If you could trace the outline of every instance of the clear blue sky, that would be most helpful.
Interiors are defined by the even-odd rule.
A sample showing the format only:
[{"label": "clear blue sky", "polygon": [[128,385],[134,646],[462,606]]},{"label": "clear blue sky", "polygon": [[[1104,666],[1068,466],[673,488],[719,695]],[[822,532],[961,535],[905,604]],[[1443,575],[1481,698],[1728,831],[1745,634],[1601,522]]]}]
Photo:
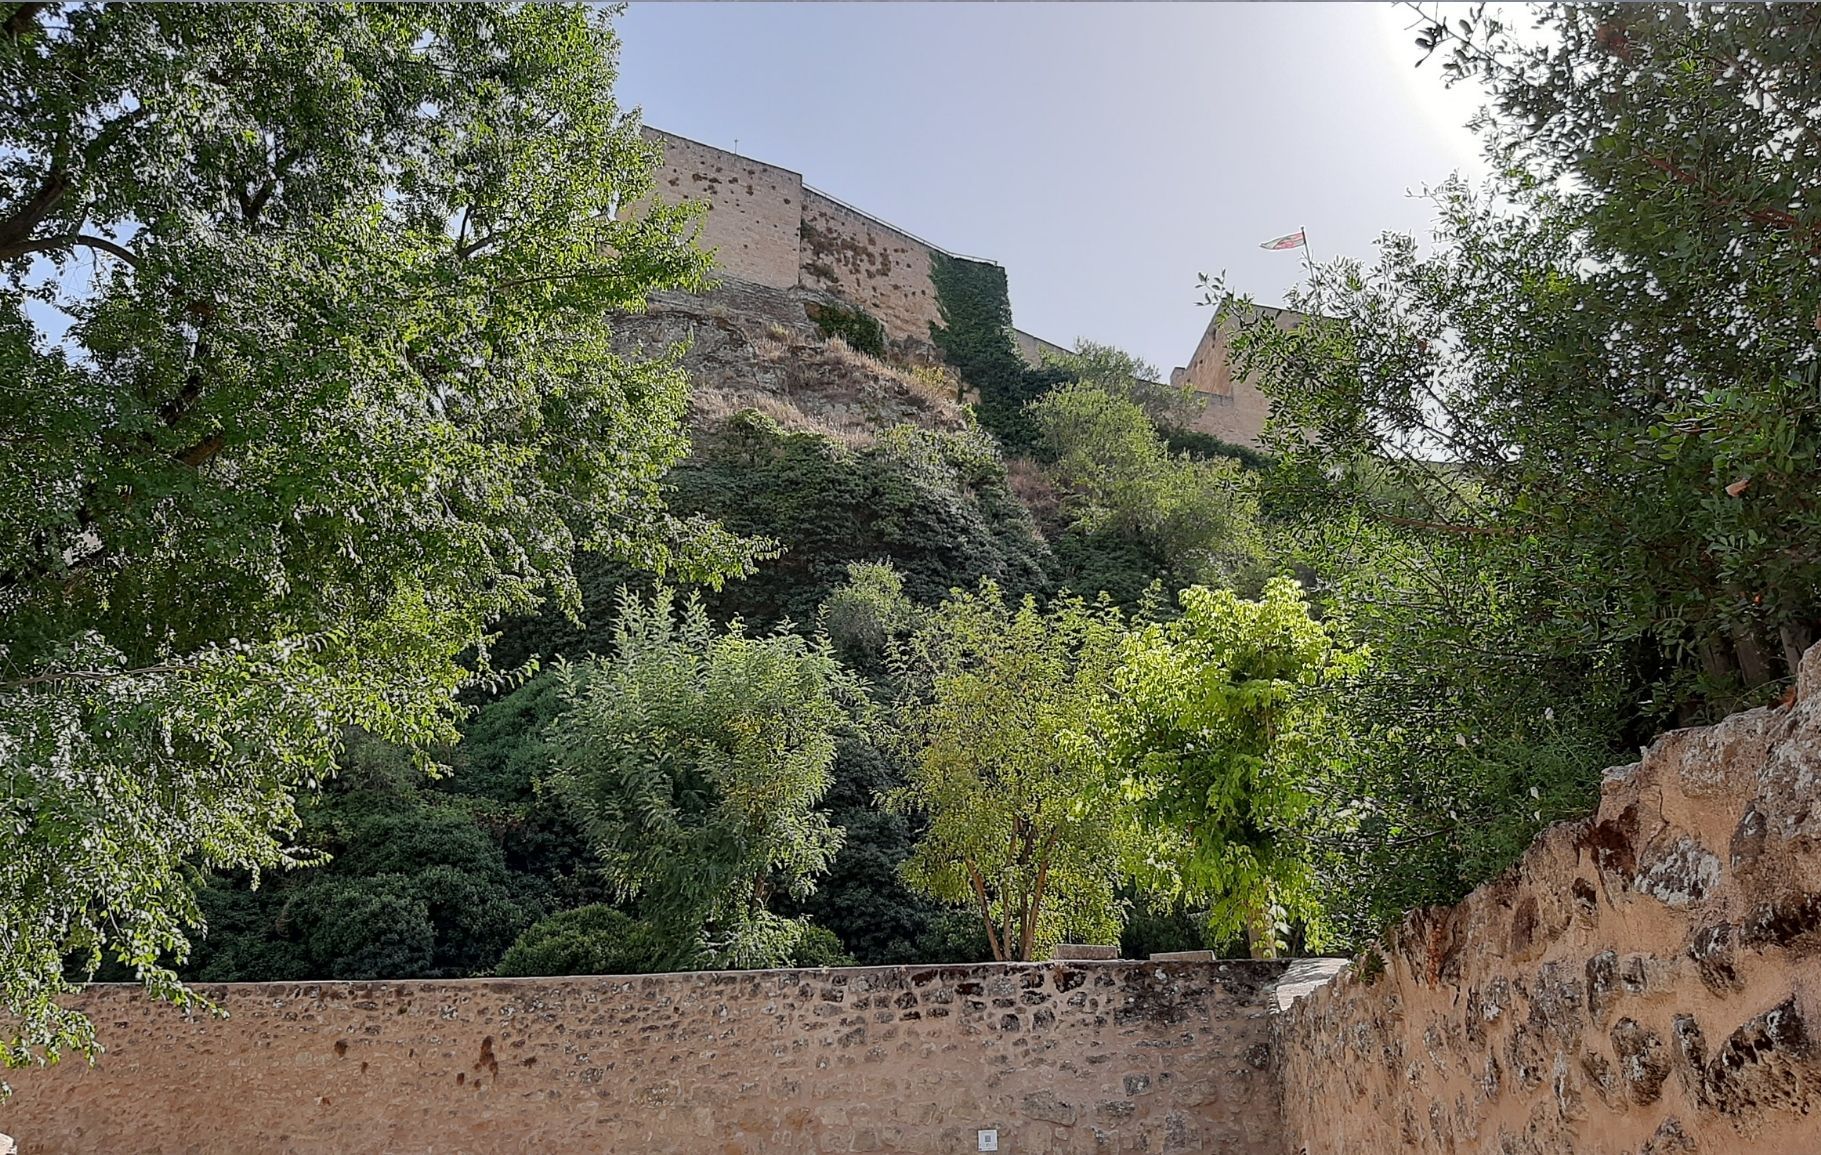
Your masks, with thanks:
[{"label": "clear blue sky", "polygon": [[1226,271],[1233,286],[1269,303],[1303,275],[1297,253],[1260,251],[1258,243],[1306,225],[1315,257],[1372,256],[1374,238],[1387,229],[1427,235],[1431,206],[1409,195],[1458,171],[1479,172],[1477,148],[1462,125],[1473,109],[1471,95],[1444,92],[1436,60],[1416,70],[1410,12],[1378,4],[738,4],[635,3],[616,21],[624,43],[619,98],[642,109],[649,124],[803,172],[808,182],[953,251],[993,258],[1007,267],[1018,326],[1065,345],[1082,335],[1122,346],[1168,369],[1186,361],[1208,317],[1197,305],[1196,274]]}]

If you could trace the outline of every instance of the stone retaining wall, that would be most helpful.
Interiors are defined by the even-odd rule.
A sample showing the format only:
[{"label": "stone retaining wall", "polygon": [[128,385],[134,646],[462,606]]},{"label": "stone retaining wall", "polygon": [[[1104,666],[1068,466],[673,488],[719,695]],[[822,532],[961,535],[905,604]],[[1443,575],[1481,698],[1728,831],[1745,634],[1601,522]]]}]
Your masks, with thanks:
[{"label": "stone retaining wall", "polygon": [[1797,701],[1736,715],[1716,726],[1665,734],[1634,764],[1609,771],[1596,817],[1550,828],[1512,871],[1455,906],[1408,916],[1383,956],[1368,956],[1335,982],[1299,1002],[1280,1020],[1279,1052],[1291,1149],[1313,1155],[1470,1152],[1503,1155],[1805,1155],[1821,1151],[1821,646],[1803,663]]},{"label": "stone retaining wall", "polygon": [[1268,1058],[1272,992],[1281,963],[1060,962],[1047,964],[896,967],[596,978],[233,985],[201,988],[231,1012],[228,1020],[190,1019],[128,987],[93,987],[81,1000],[109,1048],[98,1064],[14,1073],[15,1099],[0,1107],[0,1130],[15,1136],[24,1155],[323,1155],[540,1152],[705,1153],[976,1152],[981,1130],[996,1130],[1001,1153],[1223,1152],[1232,1155],[1281,1155],[1280,1101]]}]

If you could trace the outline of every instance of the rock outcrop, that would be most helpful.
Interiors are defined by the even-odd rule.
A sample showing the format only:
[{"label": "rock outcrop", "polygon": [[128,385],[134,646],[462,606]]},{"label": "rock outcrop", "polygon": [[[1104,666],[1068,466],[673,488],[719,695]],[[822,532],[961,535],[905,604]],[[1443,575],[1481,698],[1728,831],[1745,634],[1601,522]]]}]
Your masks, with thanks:
[{"label": "rock outcrop", "polygon": [[961,429],[964,413],[954,399],[954,379],[932,364],[918,365],[916,350],[896,350],[893,362],[871,357],[824,335],[812,319],[814,310],[846,307],[839,299],[812,289],[777,289],[729,277],[714,289],[701,295],[667,292],[654,295],[646,312],[618,317],[613,328],[621,351],[654,357],[683,346],[682,365],[692,382],[691,421],[703,425],[751,407],[789,428],[816,431],[848,439],[865,439],[897,424],[911,424],[934,429]]},{"label": "rock outcrop", "polygon": [[1393,933],[1384,952],[1369,953],[1333,984],[1297,1002],[1280,1020],[1277,1038],[1291,1151],[1317,1155],[1468,1152],[1657,1155],[1821,1152],[1821,646],[1806,656],[1794,702],[1663,735],[1636,764],[1608,770],[1597,815],[1548,829],[1512,870],[1453,907],[1414,912]]}]

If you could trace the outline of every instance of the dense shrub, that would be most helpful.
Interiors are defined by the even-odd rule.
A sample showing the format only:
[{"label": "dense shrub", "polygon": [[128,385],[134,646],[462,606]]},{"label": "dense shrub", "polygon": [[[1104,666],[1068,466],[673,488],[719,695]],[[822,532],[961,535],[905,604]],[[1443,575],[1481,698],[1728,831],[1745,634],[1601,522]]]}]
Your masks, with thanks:
[{"label": "dense shrub", "polygon": [[674,958],[667,953],[661,935],[648,925],[607,904],[596,904],[565,911],[543,919],[524,930],[500,960],[494,972],[501,976],[616,975],[655,973],[673,969]]},{"label": "dense shrub", "polygon": [[825,306],[814,307],[811,315],[815,324],[825,337],[838,338],[857,351],[876,357],[884,357],[886,350],[886,330],[877,319],[862,309]]}]

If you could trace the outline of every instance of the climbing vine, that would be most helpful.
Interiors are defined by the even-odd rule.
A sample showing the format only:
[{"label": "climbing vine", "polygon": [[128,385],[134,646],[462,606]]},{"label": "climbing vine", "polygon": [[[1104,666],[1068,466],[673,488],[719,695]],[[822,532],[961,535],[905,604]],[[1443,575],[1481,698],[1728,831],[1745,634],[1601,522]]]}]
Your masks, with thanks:
[{"label": "climbing vine", "polygon": [[1005,273],[998,265],[936,253],[932,255],[931,276],[942,324],[931,324],[931,338],[966,385],[975,389],[978,399],[976,409],[981,425],[996,436],[1010,453],[1026,452],[1037,440],[1035,429],[1023,412],[1026,405],[1069,376],[1055,369],[1031,369],[1018,354],[1013,338],[1012,315]]}]

